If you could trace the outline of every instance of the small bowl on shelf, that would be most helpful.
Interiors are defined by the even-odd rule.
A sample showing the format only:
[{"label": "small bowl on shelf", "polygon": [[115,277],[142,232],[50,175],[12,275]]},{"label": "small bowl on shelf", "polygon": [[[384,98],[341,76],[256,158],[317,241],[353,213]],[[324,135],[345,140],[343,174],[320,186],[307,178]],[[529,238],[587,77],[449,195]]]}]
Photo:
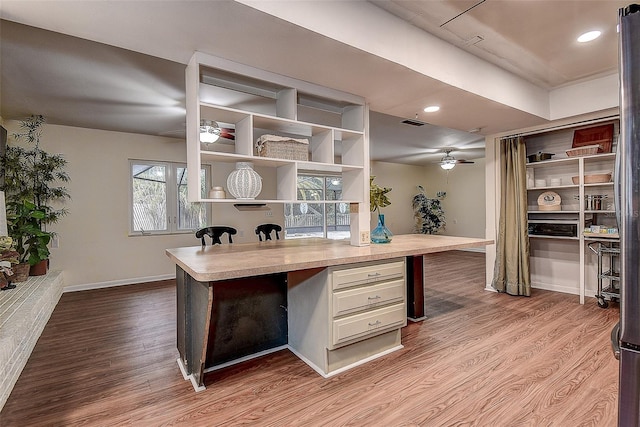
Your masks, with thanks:
[{"label": "small bowl on shelf", "polygon": [[223,188],[224,187],[218,186],[213,186],[209,192],[209,198],[212,199],[225,199],[226,197],[226,193]]}]

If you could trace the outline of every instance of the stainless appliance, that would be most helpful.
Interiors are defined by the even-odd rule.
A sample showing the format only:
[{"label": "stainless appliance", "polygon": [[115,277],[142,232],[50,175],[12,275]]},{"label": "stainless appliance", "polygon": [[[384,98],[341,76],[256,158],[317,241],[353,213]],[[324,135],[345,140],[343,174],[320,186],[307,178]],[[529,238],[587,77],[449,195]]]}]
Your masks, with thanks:
[{"label": "stainless appliance", "polygon": [[619,345],[620,375],[618,426],[640,426],[640,70],[640,5],[633,4],[619,10],[619,58],[621,131],[618,145],[617,168],[615,175],[616,183],[615,187],[619,193],[617,198],[621,239],[621,305],[619,331],[614,328],[611,334],[615,352]]}]

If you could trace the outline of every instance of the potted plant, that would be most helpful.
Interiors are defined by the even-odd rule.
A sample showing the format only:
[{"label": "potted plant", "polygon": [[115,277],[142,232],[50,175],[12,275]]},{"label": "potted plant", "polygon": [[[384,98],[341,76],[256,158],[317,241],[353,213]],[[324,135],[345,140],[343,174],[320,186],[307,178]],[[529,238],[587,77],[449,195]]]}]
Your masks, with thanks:
[{"label": "potted plant", "polygon": [[371,241],[374,243],[387,243],[391,242],[393,234],[385,225],[384,213],[383,215],[379,209],[389,206],[391,203],[387,196],[387,194],[393,189],[385,187],[381,187],[373,182],[376,176],[370,176],[370,212],[377,212],[378,220],[378,225],[371,233]]},{"label": "potted plant", "polygon": [[18,261],[21,263],[28,263],[34,271],[31,272],[32,275],[40,275],[46,273],[46,263],[50,254],[48,247],[52,233],[41,230],[41,223],[47,216],[46,209],[37,207],[35,204],[27,200],[19,202],[13,201],[8,203],[7,224],[9,235],[15,242],[16,251],[18,255]]},{"label": "potted plant", "polygon": [[[5,171],[5,181],[3,187],[7,201],[7,214],[14,222],[13,230],[9,235],[14,239],[22,260],[28,260],[32,267],[32,275],[36,274],[38,260],[41,272],[43,266],[45,274],[49,253],[47,246],[53,234],[46,231],[46,226],[56,222],[68,212],[64,207],[54,209],[71,197],[63,184],[69,181],[69,177],[65,170],[67,162],[62,155],[48,153],[39,146],[45,117],[38,115],[34,115],[20,122],[20,131],[11,135],[16,143],[8,146],[5,155],[0,162]],[[33,227],[38,228],[37,233]]]},{"label": "potted plant", "polygon": [[423,234],[434,234],[445,227],[445,215],[439,199],[430,199],[425,195],[424,188],[418,184],[419,193],[413,197],[412,203],[414,212],[415,224],[415,232]]}]

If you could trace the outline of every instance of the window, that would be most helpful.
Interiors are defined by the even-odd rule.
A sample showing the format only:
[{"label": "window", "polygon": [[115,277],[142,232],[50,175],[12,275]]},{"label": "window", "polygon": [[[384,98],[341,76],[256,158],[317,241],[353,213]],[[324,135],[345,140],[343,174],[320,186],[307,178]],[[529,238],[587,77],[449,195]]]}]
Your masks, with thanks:
[{"label": "window", "polygon": [[324,237],[332,239],[345,239],[350,237],[350,218],[349,205],[343,202],[331,203],[318,203],[319,201],[330,200],[340,201],[342,197],[342,178],[338,176],[322,176],[300,175],[297,179],[297,186],[298,200],[305,200],[305,202],[290,204],[285,204],[285,238],[318,237]]},{"label": "window", "polygon": [[[187,176],[186,165],[177,163],[130,160],[131,187],[130,210],[131,214],[130,229],[131,234],[162,234],[192,231],[207,225],[209,221],[209,210],[207,204],[201,203],[188,203],[187,198]],[[209,172],[208,168],[201,169],[203,195],[205,195]]]}]

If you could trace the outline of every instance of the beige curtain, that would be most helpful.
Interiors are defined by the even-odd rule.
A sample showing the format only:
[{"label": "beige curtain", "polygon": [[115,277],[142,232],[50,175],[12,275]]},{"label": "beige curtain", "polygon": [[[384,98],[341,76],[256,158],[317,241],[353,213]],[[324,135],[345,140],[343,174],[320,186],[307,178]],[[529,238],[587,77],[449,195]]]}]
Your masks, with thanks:
[{"label": "beige curtain", "polygon": [[527,218],[526,167],[526,147],[522,137],[513,137],[501,141],[500,146],[501,191],[500,200],[500,214],[497,241],[497,251],[494,272],[493,287],[499,292],[505,292],[512,295],[519,295],[530,296],[531,291],[529,255],[530,255]]}]

